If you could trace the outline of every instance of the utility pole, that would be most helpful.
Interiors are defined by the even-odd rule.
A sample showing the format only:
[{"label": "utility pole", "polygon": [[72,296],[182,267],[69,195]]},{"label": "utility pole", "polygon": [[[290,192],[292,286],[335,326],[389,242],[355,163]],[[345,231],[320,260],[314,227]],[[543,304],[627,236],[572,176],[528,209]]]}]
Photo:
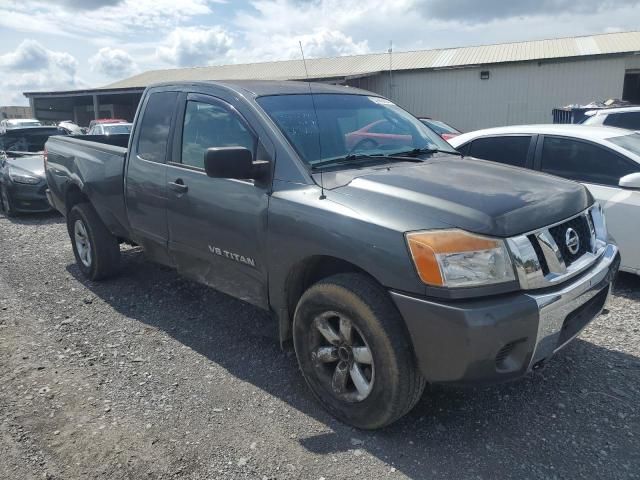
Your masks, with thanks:
[{"label": "utility pole", "polygon": [[393,45],[392,40],[390,40],[389,49],[388,48],[389,58],[389,98],[393,100],[393,73],[392,75],[393,67],[393,56],[392,58],[393,50]]}]

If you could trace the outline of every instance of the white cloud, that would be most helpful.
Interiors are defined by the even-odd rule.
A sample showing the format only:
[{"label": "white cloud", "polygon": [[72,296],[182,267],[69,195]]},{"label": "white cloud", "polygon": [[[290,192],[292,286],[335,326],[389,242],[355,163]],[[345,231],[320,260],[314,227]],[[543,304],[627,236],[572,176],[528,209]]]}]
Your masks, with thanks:
[{"label": "white cloud", "polygon": [[245,46],[232,50],[229,54],[234,63],[261,62],[274,60],[295,59],[301,58],[300,41],[303,47],[305,58],[329,57],[362,54],[370,51],[367,41],[357,42],[352,38],[337,30],[319,29],[310,33],[296,36],[283,34],[275,34],[270,36],[262,42],[257,41],[251,42],[249,46]]},{"label": "white cloud", "polygon": [[106,6],[111,6],[116,5],[123,2],[123,0],[58,0],[58,2],[65,6],[73,8],[83,9],[90,10],[94,10],[102,8]]},{"label": "white cloud", "polygon": [[89,65],[93,71],[111,78],[121,78],[132,74],[137,68],[133,59],[125,50],[108,47],[102,47],[96,54],[89,58]]},{"label": "white cloud", "polygon": [[157,57],[164,62],[177,66],[201,66],[224,61],[233,43],[232,37],[220,27],[216,26],[210,28],[188,27],[177,28],[170,33],[164,45],[157,48]]},{"label": "white cloud", "polygon": [[69,89],[75,88],[83,84],[76,76],[78,62],[70,53],[49,50],[36,41],[28,39],[22,42],[14,51],[0,56],[0,67],[3,73],[0,77],[0,104],[6,105],[11,104],[25,104],[26,100],[22,95],[22,91]]},{"label": "white cloud", "polygon": [[[346,55],[363,54],[369,51],[368,43],[366,40],[359,42],[354,41],[352,38],[337,30],[327,30],[323,29],[310,34],[301,36],[297,38],[302,44],[304,50],[305,56],[310,58],[342,56]],[[291,39],[287,39],[290,44]],[[298,57],[295,53],[294,57]]]},{"label": "white cloud", "polygon": [[242,43],[232,52],[236,62],[299,58],[300,54],[298,41],[302,41],[306,57],[315,57],[358,54],[370,52],[372,41],[379,43],[381,37],[388,41],[380,32],[387,32],[392,25],[401,25],[411,20],[402,17],[413,7],[414,0],[398,0],[391,2],[384,0],[370,0],[366,2],[359,0],[331,0],[302,2],[297,0],[257,0],[251,3],[251,9],[238,12],[232,23],[242,32]]},{"label": "white cloud", "polygon": [[194,18],[213,13],[211,6],[220,0],[145,0],[95,1],[88,7],[79,11],[76,0],[67,0],[64,5],[49,1],[37,0],[3,0],[0,10],[0,26],[18,31],[77,37],[90,40],[98,35],[117,35],[122,37],[147,33],[160,28],[167,29]]},{"label": "white cloud", "polygon": [[31,71],[41,69],[43,65],[48,65],[50,58],[50,52],[45,49],[41,44],[33,40],[26,39],[12,52],[0,56],[0,67],[17,71]]}]

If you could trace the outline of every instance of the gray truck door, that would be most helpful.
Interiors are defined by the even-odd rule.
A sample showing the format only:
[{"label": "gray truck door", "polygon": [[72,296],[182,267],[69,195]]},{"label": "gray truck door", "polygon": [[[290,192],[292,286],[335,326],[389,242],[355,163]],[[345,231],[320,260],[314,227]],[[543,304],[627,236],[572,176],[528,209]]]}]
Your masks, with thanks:
[{"label": "gray truck door", "polygon": [[130,150],[126,178],[126,196],[128,216],[134,238],[145,250],[148,256],[161,263],[169,263],[167,245],[168,240],[167,217],[167,191],[166,168],[167,154],[170,150],[171,135],[179,93],[174,91],[157,91],[148,95],[142,107],[142,116],[138,121]]},{"label": "gray truck door", "polygon": [[268,202],[268,189],[251,181],[211,178],[204,172],[204,153],[210,147],[243,146],[256,153],[259,144],[257,136],[246,120],[231,106],[222,100],[207,95],[189,94],[179,116],[173,159],[167,166],[169,248],[172,259],[180,273],[228,294],[262,307],[267,306],[266,283],[266,264],[263,249],[265,242]]}]

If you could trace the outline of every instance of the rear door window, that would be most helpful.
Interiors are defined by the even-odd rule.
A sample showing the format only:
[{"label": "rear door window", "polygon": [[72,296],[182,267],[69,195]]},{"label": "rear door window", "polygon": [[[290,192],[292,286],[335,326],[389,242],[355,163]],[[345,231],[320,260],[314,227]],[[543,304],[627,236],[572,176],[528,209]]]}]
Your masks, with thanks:
[{"label": "rear door window", "polygon": [[493,161],[504,164],[520,167],[526,167],[529,149],[531,142],[531,136],[521,136],[510,136],[479,138],[472,142],[468,155],[478,158]]},{"label": "rear door window", "polygon": [[137,148],[137,155],[144,160],[161,163],[165,162],[172,120],[178,97],[178,92],[157,92],[150,94],[147,102],[141,122]]},{"label": "rear door window", "polygon": [[582,182],[606,185],[617,186],[620,178],[637,170],[630,161],[626,160],[615,153],[603,147],[582,141],[559,137],[545,137],[542,150],[541,170],[547,173]]}]

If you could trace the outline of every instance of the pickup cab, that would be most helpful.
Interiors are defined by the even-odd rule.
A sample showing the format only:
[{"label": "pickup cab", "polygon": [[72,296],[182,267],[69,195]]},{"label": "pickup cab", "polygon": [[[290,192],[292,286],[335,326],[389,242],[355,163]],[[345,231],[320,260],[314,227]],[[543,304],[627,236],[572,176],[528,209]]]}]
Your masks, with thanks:
[{"label": "pickup cab", "polygon": [[421,396],[426,383],[474,384],[515,379],[538,367],[569,342],[604,308],[619,261],[618,248],[609,240],[602,211],[582,185],[552,176],[475,159],[466,159],[413,116],[384,97],[352,88],[300,82],[236,82],[168,83],[147,88],[141,100],[130,136],[52,137],[47,143],[46,171],[50,203],[65,216],[79,270],[94,281],[116,273],[122,242],[140,245],[149,259],[174,268],[182,275],[253,304],[271,313],[277,321],[281,342],[292,339],[300,368],[314,396],[337,418],[358,428],[382,428],[406,414]]}]

